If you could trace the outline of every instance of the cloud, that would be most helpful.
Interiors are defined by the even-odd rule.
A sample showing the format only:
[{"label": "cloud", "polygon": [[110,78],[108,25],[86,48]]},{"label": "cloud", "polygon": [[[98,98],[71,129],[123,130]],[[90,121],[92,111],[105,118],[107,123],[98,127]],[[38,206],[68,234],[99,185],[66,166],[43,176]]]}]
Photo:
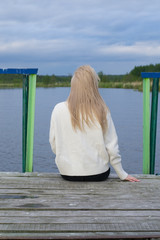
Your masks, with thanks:
[{"label": "cloud", "polygon": [[[96,69],[105,71],[106,62],[111,65],[110,72],[127,71],[132,68],[137,64],[146,63],[150,62],[155,63],[159,61],[160,47],[160,32],[156,30],[159,29],[160,17],[159,13],[160,5],[160,0],[155,0],[151,1],[147,0],[136,1],[120,0],[66,0],[27,0],[23,1],[19,0],[8,0],[4,1],[0,1],[0,59],[2,66],[22,66],[35,65],[39,67],[39,72],[44,74],[47,73],[66,74],[74,71],[75,66],[85,63],[94,65]],[[120,69],[116,69],[118,60],[121,65]],[[124,67],[121,66],[124,62]]]},{"label": "cloud", "polygon": [[108,46],[100,47],[99,50],[99,54],[108,55],[112,55],[119,56],[117,55],[130,56],[146,56],[154,56],[152,57],[160,56],[160,42],[136,42],[132,45],[122,45],[116,44]]}]

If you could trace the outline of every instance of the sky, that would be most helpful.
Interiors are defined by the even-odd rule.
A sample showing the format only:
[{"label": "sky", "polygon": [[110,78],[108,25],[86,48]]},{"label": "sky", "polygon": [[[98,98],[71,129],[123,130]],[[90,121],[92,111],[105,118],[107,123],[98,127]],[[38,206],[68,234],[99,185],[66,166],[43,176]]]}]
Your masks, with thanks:
[{"label": "sky", "polygon": [[0,0],[0,68],[38,68],[38,73],[42,75],[48,74],[65,75],[73,74],[79,66],[87,64],[91,65],[97,72],[101,71],[105,74],[124,74],[128,73],[136,66],[160,63],[160,0],[63,0]]}]

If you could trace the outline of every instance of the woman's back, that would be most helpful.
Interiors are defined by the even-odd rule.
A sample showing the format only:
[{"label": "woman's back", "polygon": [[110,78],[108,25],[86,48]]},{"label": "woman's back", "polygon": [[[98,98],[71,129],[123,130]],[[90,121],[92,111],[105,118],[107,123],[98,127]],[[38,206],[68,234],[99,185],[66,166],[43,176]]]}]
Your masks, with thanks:
[{"label": "woman's back", "polygon": [[83,175],[90,179],[106,179],[109,174],[109,162],[113,166],[117,174],[122,180],[126,179],[136,181],[133,177],[129,176],[123,169],[121,163],[121,157],[119,153],[118,140],[114,125],[109,111],[98,90],[98,86],[99,78],[94,69],[87,65],[88,66],[82,66],[77,69],[74,74],[71,81],[71,90],[68,98],[66,102],[63,102],[56,105],[52,113],[50,127],[50,135],[49,140],[53,151],[56,155],[56,163],[61,175],[69,177],[72,176],[82,176],[82,181],[84,180]]},{"label": "woman's back", "polygon": [[[58,167],[61,174],[64,175],[92,175],[101,173],[108,170],[109,166],[108,165],[109,158],[105,148],[104,139],[102,129],[98,122],[90,127],[86,125],[84,131],[78,129],[75,131],[72,126],[70,115],[70,113],[68,109],[67,102],[63,102],[58,104],[57,104],[53,111],[52,115],[50,135],[50,139],[51,145],[54,150],[56,154],[56,163]],[[53,147],[52,135],[53,131],[56,136],[55,145]]]}]

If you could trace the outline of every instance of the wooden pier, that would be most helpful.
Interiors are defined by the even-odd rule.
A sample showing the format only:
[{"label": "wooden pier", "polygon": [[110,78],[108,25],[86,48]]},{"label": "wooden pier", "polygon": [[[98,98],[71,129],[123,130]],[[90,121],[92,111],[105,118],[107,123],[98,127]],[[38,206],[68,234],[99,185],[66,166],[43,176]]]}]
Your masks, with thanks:
[{"label": "wooden pier", "polygon": [[76,182],[69,182],[64,180],[57,174],[28,173],[24,174],[20,173],[0,173],[0,239],[128,239],[160,239],[160,176],[148,175],[134,175],[142,180],[138,183],[123,182],[113,175],[106,181],[102,182],[88,182],[84,183]]}]

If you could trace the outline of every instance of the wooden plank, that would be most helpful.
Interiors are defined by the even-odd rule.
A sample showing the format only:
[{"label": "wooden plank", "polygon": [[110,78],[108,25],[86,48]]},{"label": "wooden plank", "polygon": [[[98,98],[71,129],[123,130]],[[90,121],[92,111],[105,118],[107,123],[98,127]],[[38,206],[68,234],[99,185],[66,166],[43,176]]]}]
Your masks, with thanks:
[{"label": "wooden plank", "polygon": [[82,216],[66,216],[68,217],[61,216],[63,217],[57,216],[44,217],[44,216],[39,217],[39,216],[34,217],[29,216],[14,218],[16,217],[7,216],[9,217],[0,217],[0,224],[13,224],[13,222],[17,224],[30,224],[28,223],[37,224],[48,224],[46,223],[55,224],[59,223],[62,224],[87,224],[91,223],[100,224],[118,224],[118,223],[122,224],[126,224],[126,222],[129,224],[133,223],[133,225],[136,221],[136,224],[144,222],[146,223],[147,222],[157,224],[155,223],[160,222],[160,217],[146,216],[137,217],[135,213],[134,217],[132,216],[125,216],[125,218],[121,216],[114,216],[116,217],[110,216],[101,217],[103,216],[90,216],[86,217]]},{"label": "wooden plank", "polygon": [[[26,178],[29,179],[36,179],[45,180],[50,179],[50,178],[54,180],[63,181],[62,177],[57,173],[38,173],[34,172],[30,173],[29,172],[25,173],[19,173],[13,172],[15,173],[9,172],[0,172],[0,179],[11,179],[22,178],[22,180]],[[133,176],[134,176],[141,179],[160,179],[160,176],[158,175],[140,174],[133,174]],[[115,179],[119,182],[123,182],[125,181],[121,181],[115,174],[111,174],[108,179],[108,180],[104,181],[107,182],[109,180],[115,181]],[[101,183],[103,183],[102,181]]]},{"label": "wooden plank", "polygon": [[[11,183],[12,181],[14,182],[22,180],[20,181],[24,182],[28,182],[39,183],[37,182],[47,183],[47,182],[51,184],[55,183],[58,184],[64,183],[64,182],[70,186],[79,184],[79,185],[83,184],[82,185],[86,184],[98,186],[105,185],[109,183],[115,183],[115,180],[117,184],[127,184],[129,183],[125,181],[121,181],[120,179],[114,179],[110,178],[108,180],[98,183],[100,182],[84,182],[80,184],[80,182],[71,182],[63,180],[61,177],[53,178],[49,178],[33,177],[34,178],[28,177],[0,177],[0,183],[5,182],[5,181]],[[160,180],[160,176],[156,176],[158,177],[150,178],[140,178],[141,182],[144,183],[146,182],[151,183],[153,181],[158,182]],[[151,181],[147,181],[151,179],[153,180]],[[138,184],[136,183],[131,183],[134,184]]]},{"label": "wooden plank", "polygon": [[38,70],[37,68],[10,68],[6,69],[0,69],[0,74],[37,74]]},{"label": "wooden plank", "polygon": [[45,232],[98,232],[96,231],[103,232],[115,232],[119,231],[124,232],[135,232],[139,231],[148,232],[160,232],[160,222],[154,222],[150,221],[152,222],[134,223],[128,223],[122,224],[124,223],[104,224],[86,224],[80,223],[76,224],[67,224],[69,223],[63,224],[58,224],[54,223],[54,224],[49,223],[43,224],[38,223],[36,224],[19,224],[13,223],[8,225],[4,224],[0,224],[0,231],[3,232],[30,232],[28,233],[34,232],[38,233]]},{"label": "wooden plank", "polygon": [[141,183],[135,183],[123,182],[114,177],[105,182],[95,183],[77,183],[64,181],[59,175],[49,174],[38,174],[32,173],[27,175],[16,173],[0,174],[0,239],[10,238],[13,239],[31,239],[36,237],[36,239],[58,239],[58,237],[62,239],[85,239],[89,238],[92,239],[123,237],[160,237],[160,208],[159,199],[160,195],[159,191],[160,185],[159,176],[141,176]]},{"label": "wooden plank", "polygon": [[160,78],[160,72],[141,72],[141,77],[144,78]]},{"label": "wooden plank", "polygon": [[[64,189],[77,190],[78,187],[78,189],[77,193],[81,190],[88,189],[91,191],[100,190],[104,190],[102,191],[108,190],[112,191],[113,193],[120,190],[120,189],[126,192],[125,190],[126,188],[133,191],[142,191],[142,193],[145,193],[145,189],[146,189],[151,192],[153,190],[149,188],[157,189],[158,191],[159,185],[160,180],[153,180],[150,182],[144,181],[144,180],[139,183],[135,183],[123,182],[125,183],[119,182],[114,183],[107,181],[109,182],[102,183],[98,185],[97,183],[93,184],[94,183],[82,183],[84,184],[78,183],[74,183],[76,184],[65,182],[66,181],[60,182],[56,182],[58,181],[52,182],[46,182],[38,181],[34,182],[30,181],[21,181],[21,184],[18,180],[16,181],[7,181],[3,180],[0,184],[0,189],[12,189],[10,188],[17,189],[31,189],[44,190],[48,189],[50,190],[54,189],[59,190],[66,190]],[[113,187],[114,187],[114,191],[113,192]]]},{"label": "wooden plank", "polygon": [[[136,209],[146,208],[151,207],[151,208],[156,207],[156,210],[160,208],[159,202],[159,198],[155,195],[149,196],[151,195],[144,195],[138,196],[138,195],[131,199],[128,199],[129,197],[129,193],[124,194],[123,196],[119,196],[117,200],[118,193],[116,197],[112,196],[108,196],[104,194],[102,195],[95,194],[85,195],[75,195],[77,194],[69,195],[65,194],[65,196],[62,192],[62,194],[43,195],[22,195],[1,195],[0,200],[0,204],[1,202],[0,208],[2,208],[2,204],[8,206],[9,208],[12,207],[22,207],[27,204],[36,204],[40,203],[44,204],[44,207],[55,208],[64,208],[71,207],[76,208],[74,207],[87,208],[96,208],[107,209],[114,206],[119,208],[130,209],[129,205],[130,206],[134,206],[134,208],[136,204]],[[154,202],[154,207],[153,204],[153,200]],[[122,205],[125,203],[125,206]],[[126,201],[128,198],[127,202]]]},{"label": "wooden plank", "polygon": [[86,232],[88,233],[83,232],[79,233],[75,232],[71,233],[65,232],[58,232],[46,233],[48,232],[42,233],[44,232],[38,233],[24,233],[26,232],[20,233],[2,233],[0,237],[1,240],[4,239],[18,239],[22,240],[35,239],[50,239],[50,240],[54,239],[58,240],[59,239],[64,240],[71,239],[75,239],[79,240],[82,239],[84,240],[89,239],[91,240],[96,239],[100,240],[105,239],[151,239],[153,240],[158,238],[158,240],[160,236],[159,232],[150,232],[152,233],[146,232],[148,233],[139,232],[139,233],[138,237],[137,234],[134,232],[117,232],[119,231],[112,233],[114,232],[100,232],[96,231],[98,232]]},{"label": "wooden plank", "polygon": [[88,217],[92,218],[97,217],[103,217],[101,218],[108,217],[151,217],[160,217],[160,210],[134,210],[133,209],[131,210],[112,210],[73,210],[47,210],[39,209],[35,211],[36,210],[23,210],[16,209],[12,210],[6,209],[8,210],[0,210],[0,216],[3,217],[18,217],[16,218],[23,217],[39,217],[37,218],[46,217],[60,217],[64,218],[73,217]]},{"label": "wooden plank", "polygon": [[122,210],[120,209],[127,210],[132,210],[130,209],[139,210],[143,209],[146,210],[160,210],[160,206],[159,201],[158,199],[153,201],[152,200],[144,201],[143,199],[139,201],[134,202],[136,201],[134,199],[126,201],[115,200],[112,199],[112,201],[103,199],[104,198],[98,199],[91,199],[87,198],[79,200],[69,199],[62,199],[58,198],[60,199],[53,199],[49,201],[49,200],[42,199],[41,201],[37,201],[36,199],[28,199],[20,200],[18,199],[14,201],[13,200],[3,201],[0,202],[0,209],[4,210],[9,209],[23,209],[21,210],[31,209],[35,210],[36,209],[48,209],[52,210],[59,209],[64,210],[68,209],[77,210],[77,209],[81,210],[85,209],[94,210]]},{"label": "wooden plank", "polygon": [[[67,189],[69,188],[63,189],[45,189],[28,188],[22,189],[24,188],[13,189],[15,188],[4,189],[6,188],[0,189],[0,199],[11,198],[15,199],[19,196],[30,198],[37,197],[42,197],[47,198],[59,196],[66,196],[71,195],[79,197],[82,195],[87,196],[91,195],[97,197],[97,196],[102,197],[107,197],[108,199],[115,198],[118,194],[120,199],[124,199],[127,195],[134,194],[134,198],[139,199],[143,197],[148,197],[152,199],[160,197],[159,187],[152,187],[151,185],[152,189],[150,187],[135,189],[137,188],[130,188],[128,193],[127,191],[127,194],[125,189],[121,187],[117,190],[114,192],[110,189],[86,189],[88,188],[80,189],[79,189],[78,193],[76,189]],[[154,191],[157,191],[157,194],[153,194]]]},{"label": "wooden plank", "polygon": [[[44,179],[50,178],[54,178],[54,179],[58,178],[60,181],[60,179],[64,180],[60,177],[60,174],[58,173],[47,173],[31,172],[33,173],[28,172],[24,173],[16,172],[0,172],[0,178],[6,178],[19,177],[26,178],[24,177],[30,178],[31,176],[32,180],[34,178],[39,178],[41,179],[46,178]],[[133,174],[131,175],[141,179],[159,179],[160,177],[160,176],[156,175],[144,174]],[[120,181],[116,174],[111,173],[109,177],[109,179],[111,179],[115,180],[115,179]]]}]

